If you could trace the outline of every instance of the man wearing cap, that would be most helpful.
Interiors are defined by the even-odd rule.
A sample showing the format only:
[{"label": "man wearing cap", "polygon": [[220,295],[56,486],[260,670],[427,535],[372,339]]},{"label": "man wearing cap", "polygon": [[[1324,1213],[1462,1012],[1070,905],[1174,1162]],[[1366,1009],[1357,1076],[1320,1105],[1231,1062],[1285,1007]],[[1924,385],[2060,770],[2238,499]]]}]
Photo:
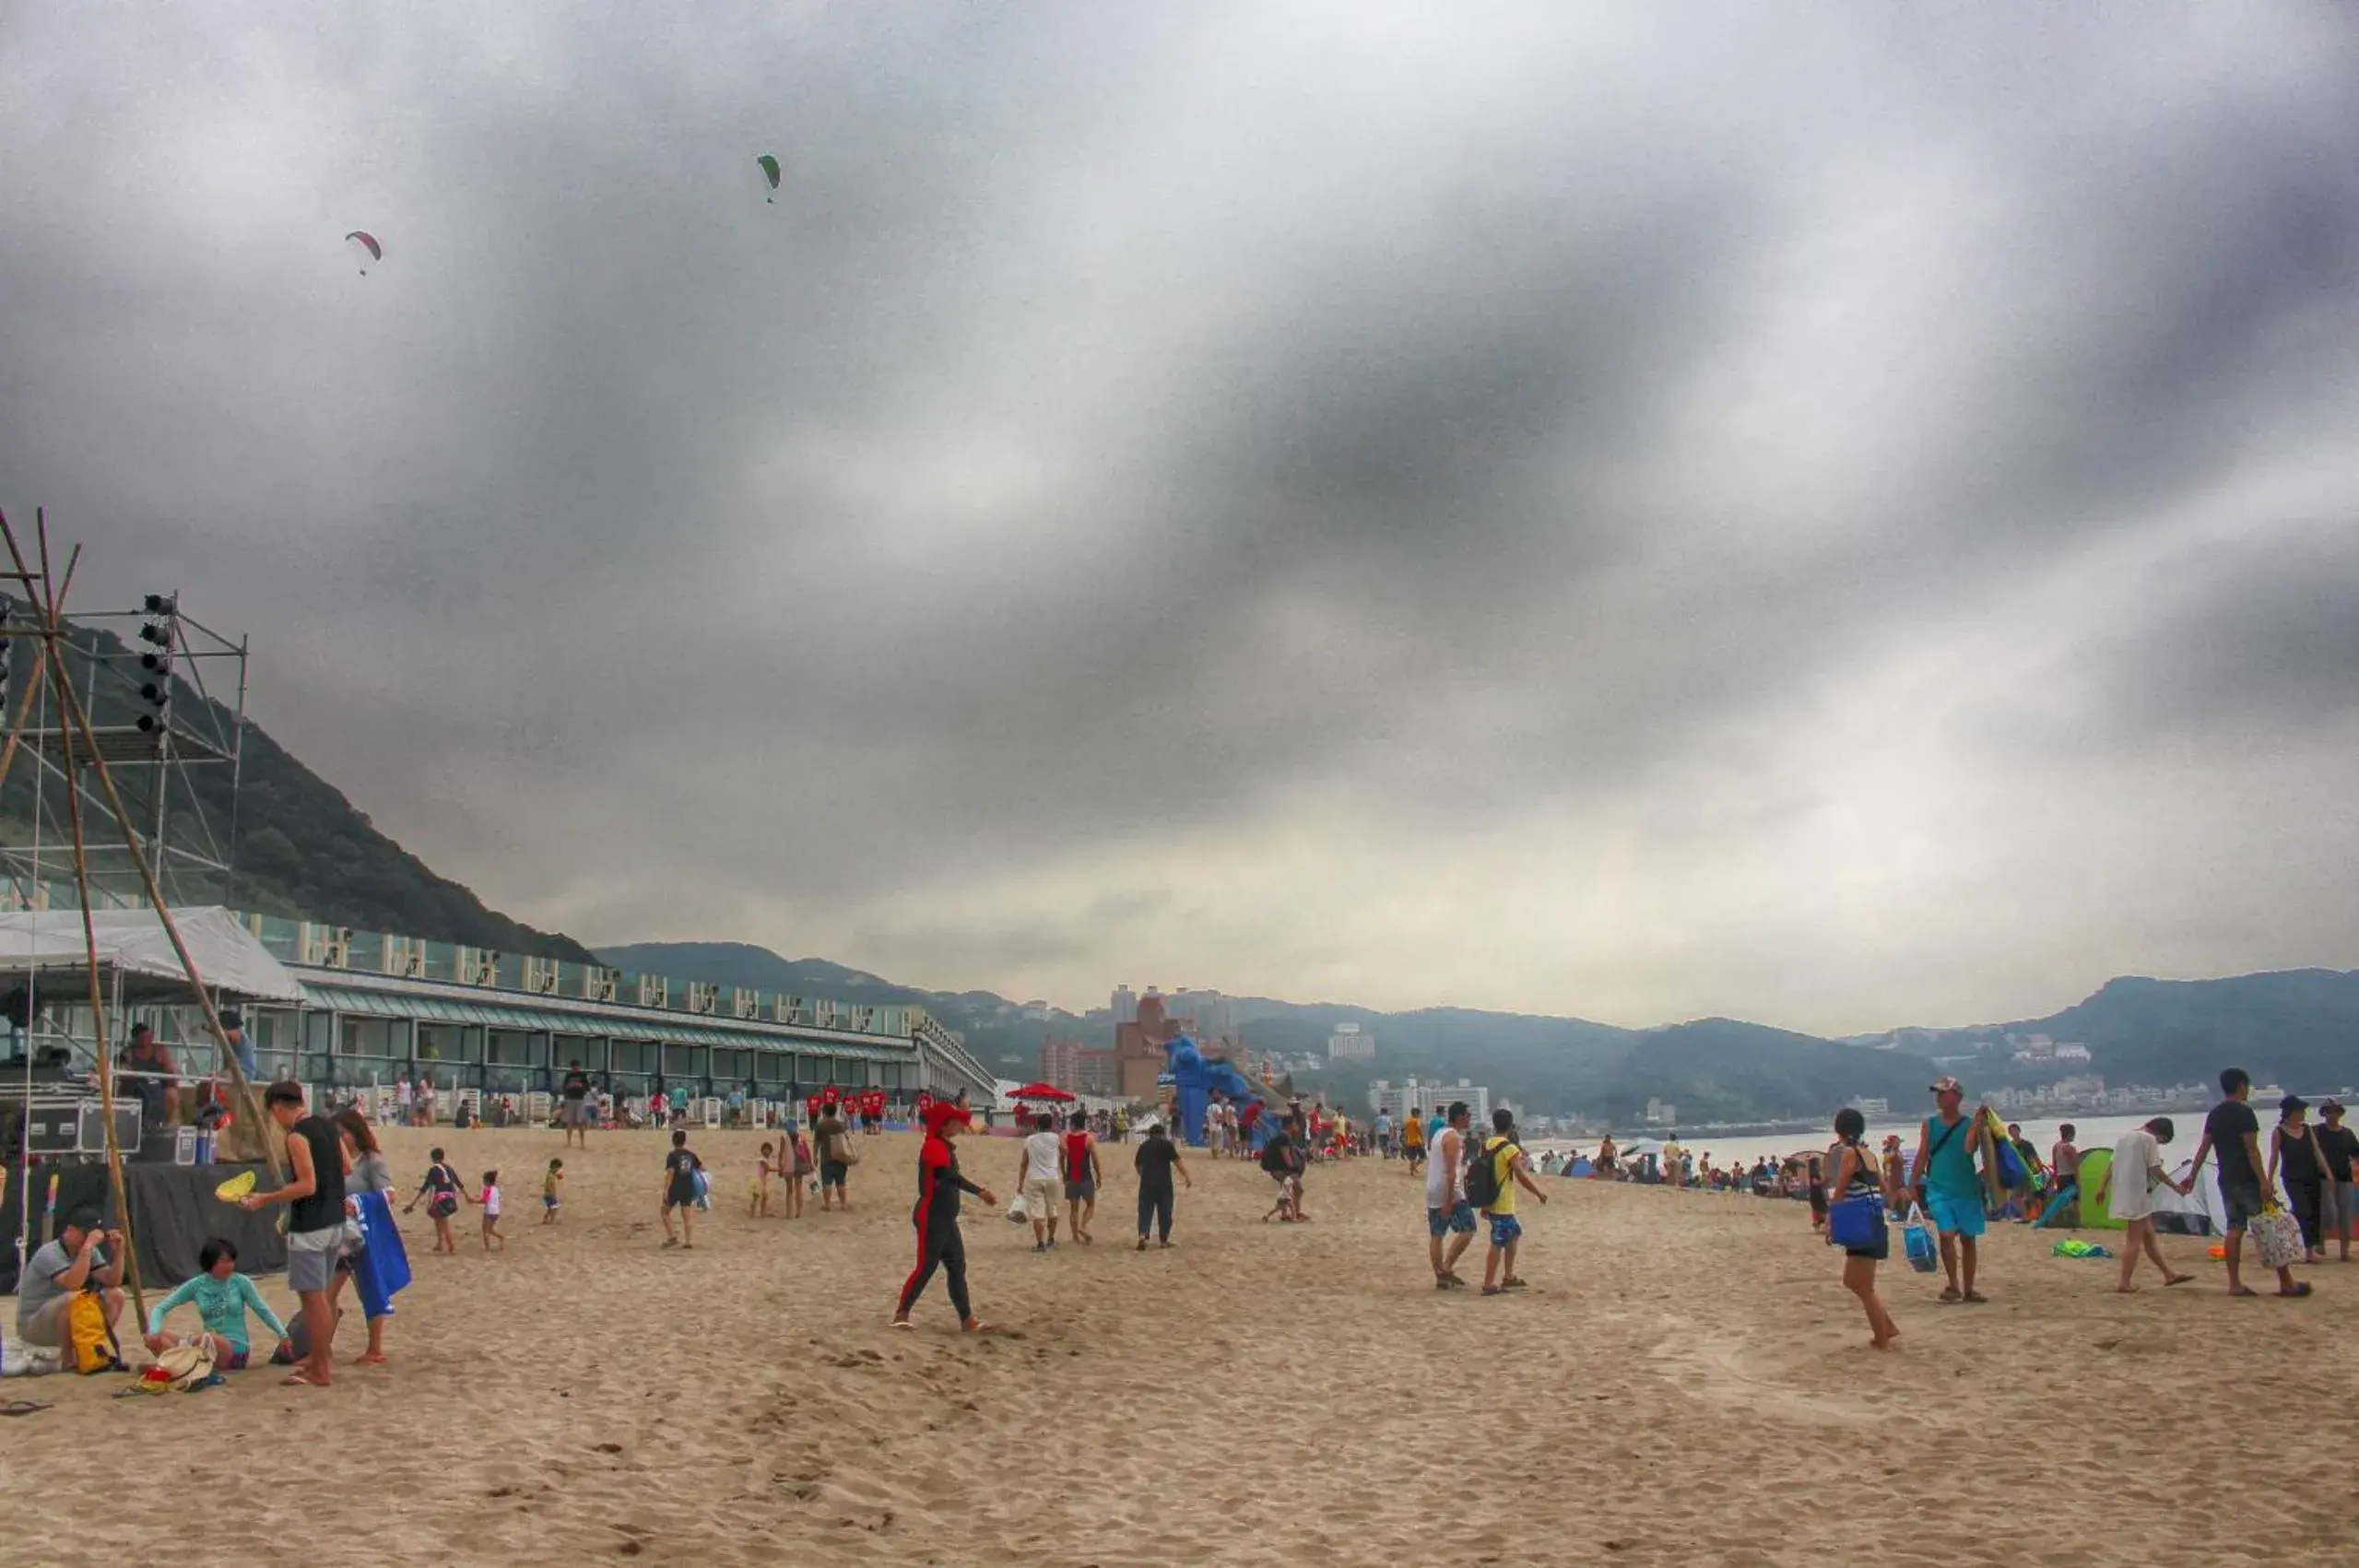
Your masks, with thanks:
[{"label": "man wearing cap", "polygon": [[246,1080],[251,1084],[259,1079],[258,1062],[255,1049],[246,1036],[242,1014],[234,1009],[224,1009],[218,1015],[223,1032]]},{"label": "man wearing cap", "polygon": [[2338,1243],[2340,1261],[2348,1262],[2351,1256],[2351,1235],[2354,1216],[2354,1158],[2359,1156],[2359,1133],[2344,1125],[2345,1109],[2338,1099],[2329,1098],[2318,1106],[2322,1122],[2313,1134],[2326,1168],[2327,1179],[2322,1187],[2322,1218],[2325,1232]]},{"label": "man wearing cap", "polygon": [[119,1231],[102,1229],[96,1216],[78,1215],[66,1220],[54,1239],[37,1248],[26,1263],[18,1287],[17,1334],[21,1344],[60,1349],[67,1343],[67,1317],[73,1299],[86,1289],[98,1291],[110,1326],[120,1317],[124,1303],[122,1286],[124,1239]]},{"label": "man wearing cap", "polygon": [[1936,1226],[1946,1284],[1938,1300],[1944,1303],[1986,1302],[1976,1287],[1979,1237],[1986,1229],[1985,1192],[1975,1167],[1975,1156],[1984,1140],[1986,1117],[1979,1109],[1971,1118],[1963,1113],[1963,1085],[1955,1077],[1943,1077],[1931,1086],[1937,1103],[1937,1113],[1923,1122],[1914,1167],[1920,1200]]}]

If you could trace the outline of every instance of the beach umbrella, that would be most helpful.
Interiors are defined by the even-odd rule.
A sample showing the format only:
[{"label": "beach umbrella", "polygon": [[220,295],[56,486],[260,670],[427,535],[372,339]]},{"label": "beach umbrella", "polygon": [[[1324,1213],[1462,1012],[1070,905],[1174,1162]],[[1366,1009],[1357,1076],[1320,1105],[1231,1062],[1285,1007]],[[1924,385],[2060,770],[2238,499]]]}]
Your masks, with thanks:
[{"label": "beach umbrella", "polygon": [[1057,1102],[1070,1102],[1076,1098],[1072,1093],[1044,1083],[1035,1083],[1009,1091],[1008,1097],[1018,1101],[1039,1101]]}]

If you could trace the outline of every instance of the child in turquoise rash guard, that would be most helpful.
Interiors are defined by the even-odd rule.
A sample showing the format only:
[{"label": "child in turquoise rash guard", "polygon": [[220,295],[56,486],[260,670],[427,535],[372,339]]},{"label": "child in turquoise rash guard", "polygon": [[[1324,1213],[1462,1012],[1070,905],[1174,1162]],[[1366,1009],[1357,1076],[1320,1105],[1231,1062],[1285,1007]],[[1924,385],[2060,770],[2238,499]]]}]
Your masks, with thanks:
[{"label": "child in turquoise rash guard", "polygon": [[[150,1309],[144,1343],[157,1354],[176,1344],[205,1345],[209,1341],[216,1368],[225,1371],[241,1370],[248,1364],[250,1346],[246,1318],[251,1312],[285,1348],[289,1344],[286,1326],[265,1302],[249,1278],[236,1271],[237,1254],[232,1243],[217,1237],[205,1242],[199,1253],[199,1271]],[[177,1306],[193,1303],[197,1308],[204,1329],[198,1334],[178,1337],[161,1331],[167,1315]]]}]

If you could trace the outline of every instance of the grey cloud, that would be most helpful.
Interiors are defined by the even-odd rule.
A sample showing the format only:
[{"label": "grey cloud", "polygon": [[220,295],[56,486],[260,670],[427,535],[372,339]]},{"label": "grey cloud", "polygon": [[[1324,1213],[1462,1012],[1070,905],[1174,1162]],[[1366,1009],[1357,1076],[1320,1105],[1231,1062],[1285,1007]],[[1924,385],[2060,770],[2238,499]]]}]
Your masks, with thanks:
[{"label": "grey cloud", "polygon": [[[1284,991],[1291,954],[1332,990],[1352,975],[1316,911],[1226,909],[1207,844],[1325,845],[1345,797],[1400,849],[1537,821],[1574,843],[1644,820],[1623,896],[1679,885],[1736,837],[1799,844],[1866,769],[1831,723],[1884,670],[2261,467],[2316,465],[2346,439],[2359,341],[2359,100],[2347,17],[2285,10],[2223,24],[1855,12],[1770,19],[1733,6],[1614,20],[1539,6],[1467,23],[1417,8],[594,8],[558,25],[438,6],[289,28],[263,7],[147,15],[100,46],[71,18],[29,18],[0,61],[2,202],[0,503],[49,502],[118,595],[166,576],[257,640],[262,719],[429,859],[528,917],[619,937],[727,934],[944,983],[1087,995],[1139,952],[1200,975],[1226,921]],[[2099,713],[2054,745],[2128,760],[2195,710],[2331,716],[2351,536],[2326,528],[2282,571],[2260,535],[2188,562],[2189,592],[2102,605],[2055,636],[2048,686]],[[1539,969],[1504,982],[1404,935],[1366,968],[1426,1000],[1583,1006]],[[1952,767],[1997,769],[2034,725],[2003,693],[1967,693]],[[1705,991],[1686,952],[1631,982],[1650,1018]],[[1480,924],[1485,901],[1404,890],[1405,931]],[[387,240],[386,265],[355,278],[334,238],[358,222]],[[750,159],[772,150],[788,169],[776,203],[760,200]],[[2356,936],[2343,906],[2284,916]],[[2176,666],[2161,645],[2222,649]]]}]

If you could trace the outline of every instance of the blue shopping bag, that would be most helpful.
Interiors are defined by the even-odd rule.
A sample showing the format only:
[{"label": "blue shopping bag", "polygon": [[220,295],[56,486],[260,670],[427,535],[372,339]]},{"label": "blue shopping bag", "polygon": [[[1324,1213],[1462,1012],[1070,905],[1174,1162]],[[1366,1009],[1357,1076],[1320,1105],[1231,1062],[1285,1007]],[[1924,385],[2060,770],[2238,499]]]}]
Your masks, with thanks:
[{"label": "blue shopping bag", "polygon": [[1932,1231],[1926,1222],[1921,1209],[1912,1204],[1904,1231],[1905,1254],[1909,1266],[1918,1273],[1933,1273],[1938,1266],[1938,1247]]}]

